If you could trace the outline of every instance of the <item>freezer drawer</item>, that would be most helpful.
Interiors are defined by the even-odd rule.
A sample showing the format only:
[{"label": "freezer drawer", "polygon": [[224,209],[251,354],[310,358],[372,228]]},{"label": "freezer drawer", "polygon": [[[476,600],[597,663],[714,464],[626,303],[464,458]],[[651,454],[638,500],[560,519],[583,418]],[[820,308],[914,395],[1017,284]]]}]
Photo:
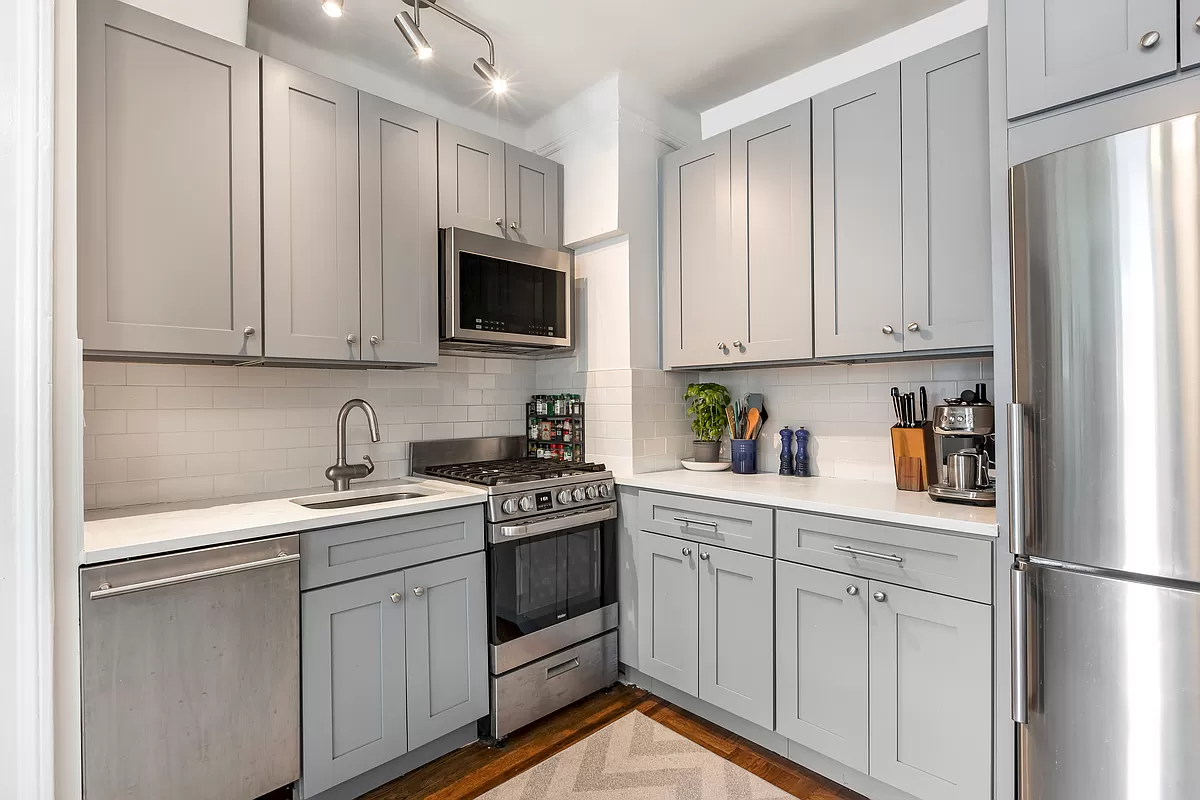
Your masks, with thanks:
[{"label": "freezer drawer", "polygon": [[1147,800],[1193,800],[1200,785],[1200,758],[1196,757],[1200,723],[1200,587],[1193,591],[1133,582],[1032,564],[1014,583],[1024,598],[1024,641],[1014,642],[1015,654],[1026,670],[1017,679],[1015,716],[1028,719],[1019,729],[1020,800]]}]

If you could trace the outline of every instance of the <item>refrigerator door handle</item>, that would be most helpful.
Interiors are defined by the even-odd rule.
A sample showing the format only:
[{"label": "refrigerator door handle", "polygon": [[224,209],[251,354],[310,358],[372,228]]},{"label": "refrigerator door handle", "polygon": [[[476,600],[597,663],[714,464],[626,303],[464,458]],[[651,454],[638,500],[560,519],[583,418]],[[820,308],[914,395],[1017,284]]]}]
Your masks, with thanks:
[{"label": "refrigerator door handle", "polygon": [[1028,673],[1027,603],[1026,587],[1027,573],[1022,565],[1018,564],[1013,566],[1010,573],[1011,595],[1011,678],[1012,682],[1011,713],[1013,721],[1019,724],[1027,724]]},{"label": "refrigerator door handle", "polygon": [[1009,448],[1008,452],[1009,492],[1010,549],[1013,554],[1020,556],[1025,555],[1027,508],[1026,486],[1024,475],[1027,455],[1026,450],[1026,418],[1024,404],[1013,403],[1008,405]]}]

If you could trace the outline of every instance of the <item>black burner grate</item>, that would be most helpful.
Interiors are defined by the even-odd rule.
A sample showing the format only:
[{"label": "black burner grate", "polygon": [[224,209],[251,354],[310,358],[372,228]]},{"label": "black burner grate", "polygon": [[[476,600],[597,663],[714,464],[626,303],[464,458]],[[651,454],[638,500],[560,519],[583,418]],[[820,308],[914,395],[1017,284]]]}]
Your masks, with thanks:
[{"label": "black burner grate", "polygon": [[520,483],[605,471],[605,465],[583,462],[566,463],[553,460],[532,458],[489,461],[426,467],[425,475],[466,482],[479,485],[494,486]]}]

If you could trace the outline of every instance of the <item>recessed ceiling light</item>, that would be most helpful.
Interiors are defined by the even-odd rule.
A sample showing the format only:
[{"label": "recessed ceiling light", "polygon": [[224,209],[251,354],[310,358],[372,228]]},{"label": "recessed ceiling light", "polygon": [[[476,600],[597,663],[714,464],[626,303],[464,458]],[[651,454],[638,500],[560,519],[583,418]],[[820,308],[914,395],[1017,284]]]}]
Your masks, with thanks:
[{"label": "recessed ceiling light", "polygon": [[343,13],[343,0],[322,0],[322,8],[328,16],[335,18],[341,17]]}]

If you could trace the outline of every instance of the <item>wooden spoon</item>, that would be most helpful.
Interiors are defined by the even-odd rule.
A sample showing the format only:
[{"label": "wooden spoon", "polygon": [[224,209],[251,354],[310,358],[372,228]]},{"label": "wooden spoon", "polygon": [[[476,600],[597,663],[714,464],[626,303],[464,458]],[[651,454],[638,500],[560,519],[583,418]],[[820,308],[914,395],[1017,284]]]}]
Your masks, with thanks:
[{"label": "wooden spoon", "polygon": [[759,409],[753,407],[748,410],[746,433],[745,438],[750,439],[755,438],[757,429],[761,422]]},{"label": "wooden spoon", "polygon": [[727,406],[725,410],[729,427],[731,439],[738,438],[737,433],[737,427],[735,421],[734,412],[732,406]]}]

